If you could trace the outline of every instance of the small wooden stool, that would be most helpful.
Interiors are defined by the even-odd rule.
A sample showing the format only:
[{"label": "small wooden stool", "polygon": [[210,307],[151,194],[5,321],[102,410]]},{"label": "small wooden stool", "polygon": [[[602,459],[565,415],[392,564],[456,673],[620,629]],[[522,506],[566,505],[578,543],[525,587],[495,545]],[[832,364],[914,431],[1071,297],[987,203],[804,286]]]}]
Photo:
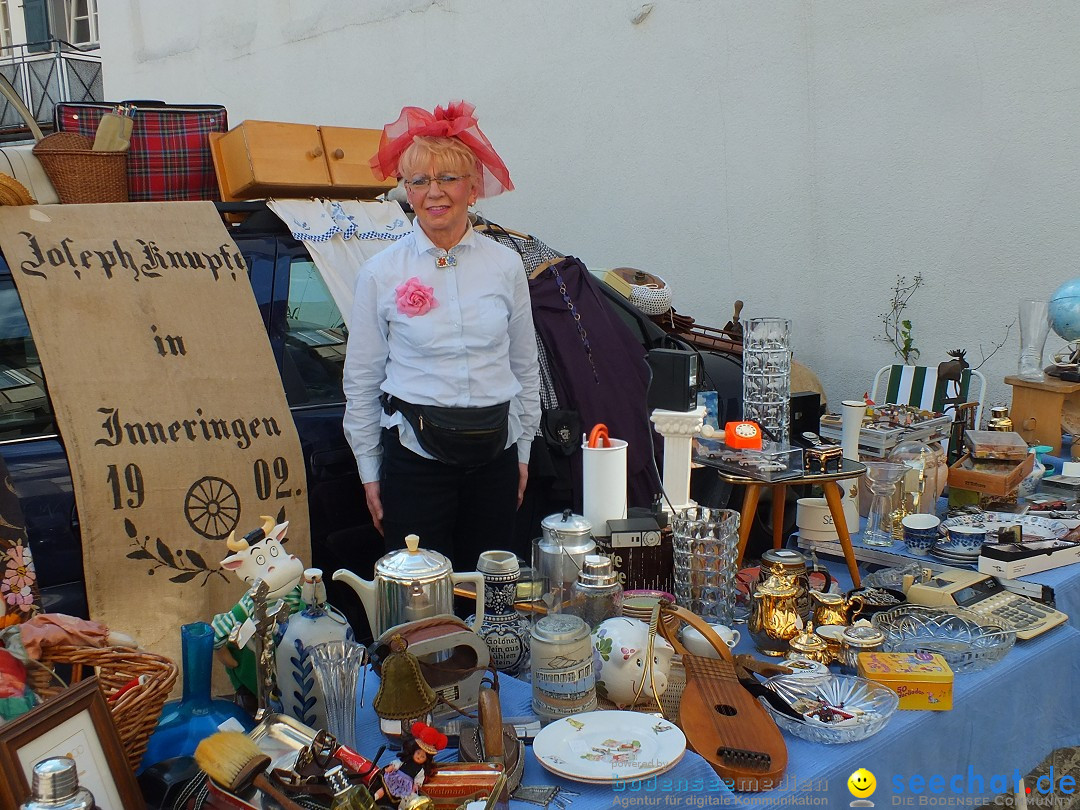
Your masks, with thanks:
[{"label": "small wooden stool", "polygon": [[1080,423],[1080,382],[1069,382],[1047,376],[1043,381],[1023,379],[1017,376],[1007,376],[1004,381],[1013,387],[1012,406],[1010,414],[1015,429],[1028,444],[1050,445],[1055,455],[1061,450],[1062,421]]}]

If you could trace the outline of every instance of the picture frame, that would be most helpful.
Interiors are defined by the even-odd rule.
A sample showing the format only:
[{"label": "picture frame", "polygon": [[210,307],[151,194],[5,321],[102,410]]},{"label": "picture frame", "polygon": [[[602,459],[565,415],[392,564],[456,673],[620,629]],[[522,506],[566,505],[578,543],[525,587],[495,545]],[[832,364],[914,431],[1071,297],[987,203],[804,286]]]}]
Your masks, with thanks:
[{"label": "picture frame", "polygon": [[95,677],[89,677],[73,685],[55,697],[37,706],[26,714],[0,726],[0,807],[17,807],[31,795],[32,765],[50,756],[68,755],[77,761],[80,786],[90,789],[100,810],[145,810],[145,802],[132,771],[112,717]]}]

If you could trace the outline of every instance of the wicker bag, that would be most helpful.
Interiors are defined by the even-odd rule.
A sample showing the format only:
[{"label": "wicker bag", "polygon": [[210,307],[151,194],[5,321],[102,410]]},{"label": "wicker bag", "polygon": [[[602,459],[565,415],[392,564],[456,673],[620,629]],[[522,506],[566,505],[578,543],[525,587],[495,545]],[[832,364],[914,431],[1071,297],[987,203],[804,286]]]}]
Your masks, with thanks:
[{"label": "wicker bag", "polygon": [[[40,665],[28,667],[28,685],[43,700],[53,697],[67,687],[55,672],[57,666],[70,666],[70,680],[73,684],[86,675],[96,674],[132,769],[138,769],[150,736],[156,726],[163,707],[178,677],[178,667],[172,660],[156,654],[124,647],[96,648],[64,645],[44,649]],[[146,683],[137,683],[112,700],[114,695],[144,674]]]},{"label": "wicker bag", "polygon": [[92,139],[76,133],[60,132],[45,137],[34,146],[33,153],[41,163],[56,190],[61,204],[128,202],[127,151],[94,151]]}]

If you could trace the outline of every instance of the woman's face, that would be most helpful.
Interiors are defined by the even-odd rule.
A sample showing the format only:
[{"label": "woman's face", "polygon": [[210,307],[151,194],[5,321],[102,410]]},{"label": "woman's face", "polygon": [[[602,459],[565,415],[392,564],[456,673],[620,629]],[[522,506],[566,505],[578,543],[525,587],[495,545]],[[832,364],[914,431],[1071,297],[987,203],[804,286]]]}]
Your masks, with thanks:
[{"label": "woman's face", "polygon": [[[436,165],[429,165],[426,171],[415,170],[404,175],[408,199],[425,233],[437,246],[447,250],[457,244],[465,232],[468,220],[468,206],[475,201],[474,177],[460,170],[447,169]],[[421,178],[432,178],[427,187],[419,188],[409,185],[408,181]],[[453,177],[459,179],[446,183],[438,182],[438,177]]]},{"label": "woman's face", "polygon": [[427,752],[422,749],[418,747],[413,753],[412,758],[415,764],[423,764],[427,761],[428,757]]}]

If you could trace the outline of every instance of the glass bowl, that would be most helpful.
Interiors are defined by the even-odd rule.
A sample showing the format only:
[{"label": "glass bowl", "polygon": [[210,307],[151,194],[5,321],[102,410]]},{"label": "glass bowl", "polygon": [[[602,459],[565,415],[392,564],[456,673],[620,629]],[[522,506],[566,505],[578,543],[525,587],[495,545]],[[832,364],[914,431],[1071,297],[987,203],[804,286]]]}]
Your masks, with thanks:
[{"label": "glass bowl", "polygon": [[815,718],[800,722],[778,711],[763,700],[763,704],[780,728],[793,735],[812,742],[828,744],[840,744],[854,742],[868,738],[881,730],[898,707],[899,698],[896,692],[884,685],[856,676],[824,674],[815,676],[802,676],[778,675],[767,680],[764,685],[776,692],[790,704],[803,700],[827,702],[831,706],[855,713],[857,717],[834,723],[826,723]]},{"label": "glass bowl", "polygon": [[874,614],[870,621],[885,634],[884,652],[934,653],[941,654],[955,674],[979,671],[1002,659],[1014,645],[1016,638],[1015,630],[989,621],[972,612],[961,608],[940,606],[934,607],[907,604]]}]

